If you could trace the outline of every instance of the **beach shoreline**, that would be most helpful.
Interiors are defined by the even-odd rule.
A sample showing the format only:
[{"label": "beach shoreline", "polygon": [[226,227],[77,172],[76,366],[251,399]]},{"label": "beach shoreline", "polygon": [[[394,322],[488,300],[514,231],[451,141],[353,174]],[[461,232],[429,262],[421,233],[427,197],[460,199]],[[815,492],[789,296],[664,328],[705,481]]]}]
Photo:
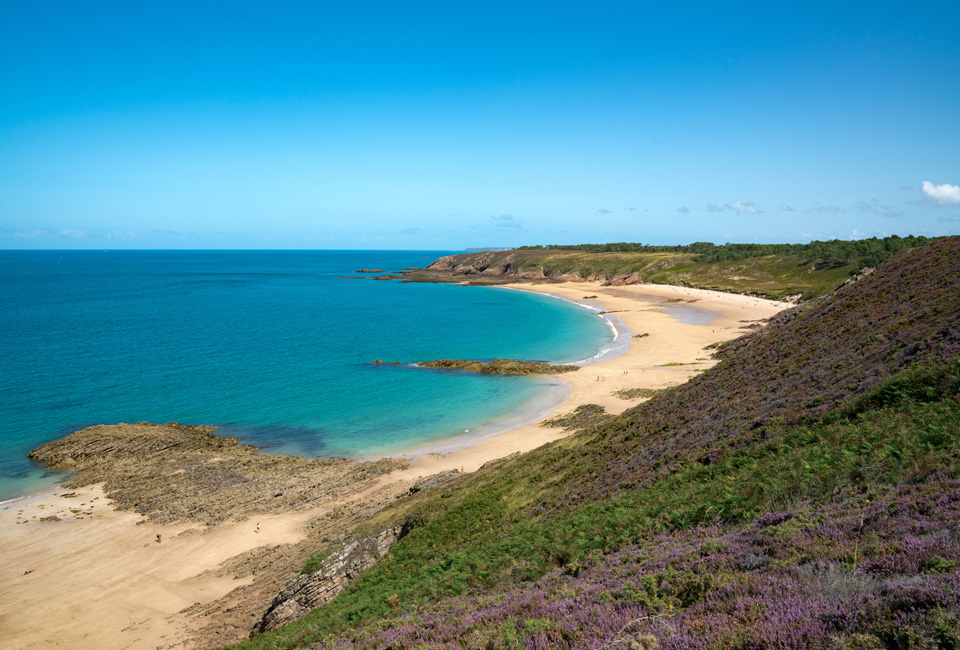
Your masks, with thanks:
[{"label": "beach shoreline", "polygon": [[[0,625],[5,631],[4,647],[44,648],[62,644],[75,648],[189,648],[202,646],[193,640],[204,620],[184,611],[225,597],[253,581],[253,577],[225,576],[215,570],[224,563],[267,546],[296,545],[307,537],[303,527],[314,518],[363,500],[380,499],[385,503],[422,477],[452,470],[470,472],[489,462],[519,452],[525,452],[570,434],[562,429],[539,426],[544,418],[569,412],[584,404],[598,404],[615,415],[643,400],[621,400],[613,391],[631,388],[663,388],[681,383],[714,364],[706,347],[748,332],[747,328],[791,305],[740,295],[660,285],[601,286],[599,282],[566,282],[562,283],[507,285],[510,290],[532,291],[576,302],[594,302],[629,327],[629,345],[623,354],[600,360],[560,379],[569,385],[569,393],[559,406],[521,426],[495,433],[462,449],[444,448],[414,450],[407,467],[376,478],[353,493],[300,510],[259,516],[259,521],[225,522],[205,532],[193,532],[194,524],[143,525],[143,516],[111,507],[100,485],[68,490],[60,488],[0,503],[0,540],[5,550],[5,565],[0,571]],[[693,313],[720,314],[703,323],[684,322],[669,310],[672,304]]]}]

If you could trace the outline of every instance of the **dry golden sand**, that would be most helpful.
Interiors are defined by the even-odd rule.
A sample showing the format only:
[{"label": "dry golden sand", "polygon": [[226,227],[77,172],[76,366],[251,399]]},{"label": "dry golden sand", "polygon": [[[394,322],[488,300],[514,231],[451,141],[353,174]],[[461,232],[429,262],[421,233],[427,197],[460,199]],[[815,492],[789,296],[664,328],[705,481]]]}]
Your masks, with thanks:
[{"label": "dry golden sand", "polygon": [[[0,505],[0,648],[145,649],[182,647],[196,621],[177,612],[195,603],[212,602],[243,582],[201,573],[257,546],[294,543],[303,537],[301,526],[328,506],[293,513],[261,516],[259,534],[254,520],[222,525],[207,533],[185,533],[191,526],[136,525],[141,516],[112,509],[99,486],[77,490],[60,489]],[[769,317],[790,305],[729,294],[656,285],[602,287],[596,282],[518,285],[516,289],[547,293],[575,300],[594,295],[592,301],[615,313],[635,334],[648,333],[647,337],[632,339],[628,353],[563,376],[573,389],[557,413],[566,413],[583,404],[596,403],[617,414],[640,401],[612,397],[611,392],[625,388],[660,388],[678,384],[713,364],[706,346],[738,336],[749,322]],[[566,435],[561,429],[543,428],[534,422],[455,453],[420,455],[409,468],[382,478],[380,484],[461,468],[471,472],[490,460],[529,450]],[[695,307],[722,314],[706,325],[685,324],[665,313],[663,300],[680,299]],[[659,368],[668,363],[698,364]],[[39,521],[55,515],[60,521]]]}]

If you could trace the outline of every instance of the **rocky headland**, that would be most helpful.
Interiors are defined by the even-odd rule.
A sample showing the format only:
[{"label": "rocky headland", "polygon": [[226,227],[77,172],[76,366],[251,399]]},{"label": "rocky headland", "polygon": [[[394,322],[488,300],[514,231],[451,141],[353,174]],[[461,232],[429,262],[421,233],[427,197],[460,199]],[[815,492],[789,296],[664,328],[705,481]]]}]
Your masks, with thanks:
[{"label": "rocky headland", "polygon": [[445,282],[469,285],[497,285],[511,283],[599,282],[606,287],[642,284],[664,284],[750,295],[789,302],[802,302],[830,293],[862,269],[875,267],[898,251],[928,243],[928,238],[891,236],[883,239],[857,242],[817,242],[806,245],[742,245],[716,246],[704,244],[681,246],[646,246],[638,244],[619,244],[535,247],[509,250],[469,252],[439,258],[424,269],[404,271],[405,280],[417,282]]}]

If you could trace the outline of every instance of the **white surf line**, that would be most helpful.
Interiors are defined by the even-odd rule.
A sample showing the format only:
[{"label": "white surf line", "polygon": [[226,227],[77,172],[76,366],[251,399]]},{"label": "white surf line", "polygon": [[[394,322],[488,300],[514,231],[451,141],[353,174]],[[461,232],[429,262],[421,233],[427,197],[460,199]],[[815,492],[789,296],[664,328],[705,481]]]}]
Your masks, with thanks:
[{"label": "white surf line", "polygon": [[[605,309],[587,303],[548,292],[536,291],[515,287],[492,286],[493,289],[511,290],[549,297],[566,302],[597,313],[596,315],[603,320],[613,333],[613,338],[607,345],[615,343],[619,340],[621,333],[628,336],[632,330],[620,319],[607,313],[603,313]],[[567,365],[590,365],[599,361],[625,354],[629,347],[629,340],[626,346],[620,345],[612,347],[602,346],[598,353],[586,359],[571,362]]]}]

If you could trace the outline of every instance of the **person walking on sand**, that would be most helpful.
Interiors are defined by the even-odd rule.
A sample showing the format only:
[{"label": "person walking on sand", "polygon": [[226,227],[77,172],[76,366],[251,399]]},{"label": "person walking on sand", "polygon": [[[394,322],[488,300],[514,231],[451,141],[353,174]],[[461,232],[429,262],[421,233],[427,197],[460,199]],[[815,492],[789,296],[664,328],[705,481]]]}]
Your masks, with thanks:
[{"label": "person walking on sand", "polygon": [[157,532],[156,537],[158,543],[162,543],[161,534]]},{"label": "person walking on sand", "polygon": [[255,533],[259,533],[260,529],[260,526],[259,521],[256,525]]}]

